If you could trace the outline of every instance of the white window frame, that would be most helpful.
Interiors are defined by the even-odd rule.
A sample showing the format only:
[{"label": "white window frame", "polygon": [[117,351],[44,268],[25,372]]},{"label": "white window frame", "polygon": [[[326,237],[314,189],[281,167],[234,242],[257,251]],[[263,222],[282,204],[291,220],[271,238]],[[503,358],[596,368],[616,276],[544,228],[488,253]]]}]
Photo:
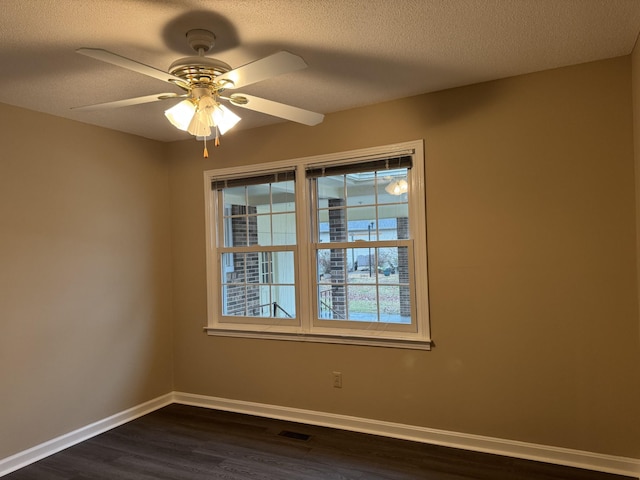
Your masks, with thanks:
[{"label": "white window frame", "polygon": [[[381,346],[429,350],[432,344],[430,333],[428,286],[427,264],[426,200],[424,155],[423,140],[396,144],[254,165],[204,171],[205,218],[206,226],[207,305],[208,319],[205,330],[209,335],[301,341]],[[413,254],[413,262],[410,266],[412,295],[412,317],[416,326],[410,331],[377,329],[368,331],[342,327],[336,328],[327,327],[325,322],[317,322],[317,307],[314,283],[316,265],[312,226],[309,213],[313,210],[309,182],[305,176],[306,169],[330,165],[347,164],[402,155],[412,155],[413,164],[408,176],[409,192],[409,228]],[[276,318],[270,323],[262,320],[241,322],[225,320],[221,313],[221,269],[217,241],[217,192],[211,189],[212,182],[252,175],[259,175],[295,169],[296,229],[297,242],[295,255],[296,317],[294,322],[280,322]],[[261,247],[267,251],[271,247]]]}]

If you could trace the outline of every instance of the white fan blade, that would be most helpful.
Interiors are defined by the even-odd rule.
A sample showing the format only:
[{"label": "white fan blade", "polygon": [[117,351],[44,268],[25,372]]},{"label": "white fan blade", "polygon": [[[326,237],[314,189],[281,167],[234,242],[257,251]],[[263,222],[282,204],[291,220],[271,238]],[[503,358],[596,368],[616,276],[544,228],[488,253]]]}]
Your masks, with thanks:
[{"label": "white fan blade", "polygon": [[173,93],[163,93],[161,94],[157,94],[115,101],[76,107],[72,107],[73,110],[86,110],[84,111],[115,108],[153,102],[168,99],[187,97],[186,96]]},{"label": "white fan blade", "polygon": [[287,51],[281,51],[274,54],[252,62],[216,77],[216,82],[223,84],[227,81],[233,82],[225,86],[225,88],[239,88],[282,74],[302,69],[307,67],[306,63],[302,58]]},{"label": "white fan blade", "polygon": [[102,49],[86,48],[78,48],[76,52],[86,56],[130,70],[145,75],[167,82],[172,83],[179,82],[184,84],[184,80],[178,77],[150,66],[141,63]]},{"label": "white fan blade", "polygon": [[243,94],[234,94],[225,99],[230,101],[233,105],[266,114],[282,118],[306,125],[313,126],[322,122],[324,118],[323,114],[317,113],[292,106],[254,96]]}]

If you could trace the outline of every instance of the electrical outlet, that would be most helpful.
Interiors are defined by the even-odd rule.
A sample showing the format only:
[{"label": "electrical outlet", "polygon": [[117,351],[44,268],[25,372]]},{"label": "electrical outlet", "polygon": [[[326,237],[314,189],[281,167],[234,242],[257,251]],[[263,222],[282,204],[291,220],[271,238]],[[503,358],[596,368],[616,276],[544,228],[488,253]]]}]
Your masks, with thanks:
[{"label": "electrical outlet", "polygon": [[332,372],[333,378],[333,387],[336,388],[342,388],[342,373],[340,372],[334,372],[336,371]]}]

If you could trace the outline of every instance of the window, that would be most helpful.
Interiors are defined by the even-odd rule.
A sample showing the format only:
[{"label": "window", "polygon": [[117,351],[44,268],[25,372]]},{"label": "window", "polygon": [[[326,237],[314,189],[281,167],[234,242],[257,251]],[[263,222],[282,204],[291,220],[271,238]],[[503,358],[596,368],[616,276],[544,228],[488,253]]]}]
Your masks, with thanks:
[{"label": "window", "polygon": [[261,165],[204,172],[207,221],[208,334],[310,341],[366,344],[428,349],[430,345],[428,305],[426,244],[423,142],[408,143]]}]

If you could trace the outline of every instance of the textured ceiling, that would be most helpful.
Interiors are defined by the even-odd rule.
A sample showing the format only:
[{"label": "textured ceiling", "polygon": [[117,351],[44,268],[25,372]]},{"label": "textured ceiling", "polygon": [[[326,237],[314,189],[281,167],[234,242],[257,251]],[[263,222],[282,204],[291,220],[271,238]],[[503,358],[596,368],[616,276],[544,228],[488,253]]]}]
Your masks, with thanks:
[{"label": "textured ceiling", "polygon": [[[183,37],[189,29],[202,28],[214,31],[218,39],[211,55],[236,67],[284,48],[303,57],[310,67],[243,88],[242,92],[325,113],[488,80],[630,54],[640,30],[640,0],[203,0],[1,0],[0,31],[0,102],[165,141],[190,137],[169,125],[162,113],[170,104],[166,101],[105,111],[72,111],[70,107],[180,90],[161,81],[75,54],[78,47],[102,48],[164,70],[177,58],[192,54]],[[250,128],[282,120],[237,108],[243,119],[236,128]]]}]

